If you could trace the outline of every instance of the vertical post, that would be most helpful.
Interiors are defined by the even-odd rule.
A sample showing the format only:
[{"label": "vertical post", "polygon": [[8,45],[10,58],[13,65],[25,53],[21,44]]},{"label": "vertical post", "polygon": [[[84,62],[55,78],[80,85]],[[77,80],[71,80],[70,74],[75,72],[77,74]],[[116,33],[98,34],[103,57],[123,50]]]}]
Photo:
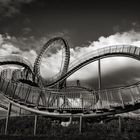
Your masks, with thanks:
[{"label": "vertical post", "polygon": [[[58,93],[56,97],[57,99],[57,110],[59,107],[59,103],[60,105],[59,99],[60,97]],[[58,82],[56,89],[57,87],[57,92],[59,92],[60,86],[60,84]],[[49,103],[49,100],[48,101]]]},{"label": "vertical post", "polygon": [[23,109],[19,108],[19,117],[21,114],[22,110]]},{"label": "vertical post", "polygon": [[98,89],[101,90],[101,60],[99,58],[98,63]]},{"label": "vertical post", "polygon": [[80,96],[81,100],[81,106],[83,110],[84,108],[84,102],[83,98],[83,94],[82,92]]},{"label": "vertical post", "polygon": [[99,95],[99,106],[102,106],[101,97],[100,93],[101,87],[101,60],[99,58],[98,63],[98,87],[99,93],[98,91]]},{"label": "vertical post", "polygon": [[71,125],[72,123],[72,114],[70,117],[69,123],[70,122]]},{"label": "vertical post", "polygon": [[5,128],[5,136],[7,134],[8,126],[9,119],[11,111],[12,104],[10,103],[9,103],[7,115],[6,119]]},{"label": "vertical post", "polygon": [[119,89],[118,93],[119,91],[119,96],[122,103],[122,107],[124,108],[124,102],[122,96],[121,89]]},{"label": "vertical post", "polygon": [[77,82],[77,86],[80,87],[80,80],[75,81]]},{"label": "vertical post", "polygon": [[[65,103],[67,103],[66,100],[66,95],[63,95],[63,99],[64,103],[62,104],[64,104],[64,108],[65,108],[67,104]],[[66,93],[66,86],[64,89]]]},{"label": "vertical post", "polygon": [[34,135],[36,135],[37,122],[37,115],[35,115],[34,126]]},{"label": "vertical post", "polygon": [[59,103],[60,105],[59,98],[60,97],[59,94],[57,94],[57,110],[59,107]]},{"label": "vertical post", "polygon": [[119,124],[118,131],[121,132],[121,116],[119,116]]},{"label": "vertical post", "polygon": [[130,94],[133,106],[135,103],[135,101],[132,90],[130,87]]},{"label": "vertical post", "polygon": [[110,104],[107,91],[106,89],[105,94],[106,92],[106,96],[108,107],[109,108],[110,108]]},{"label": "vertical post", "polygon": [[79,129],[79,133],[82,133],[82,116],[80,116]]}]

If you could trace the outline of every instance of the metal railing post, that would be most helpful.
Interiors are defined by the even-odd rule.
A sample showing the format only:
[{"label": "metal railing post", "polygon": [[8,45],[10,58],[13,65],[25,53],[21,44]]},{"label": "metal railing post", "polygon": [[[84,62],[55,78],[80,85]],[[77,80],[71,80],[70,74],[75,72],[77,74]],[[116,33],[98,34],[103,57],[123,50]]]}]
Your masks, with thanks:
[{"label": "metal railing post", "polygon": [[82,116],[80,116],[79,127],[79,133],[82,133]]},{"label": "metal railing post", "polygon": [[8,126],[9,119],[11,111],[12,104],[10,103],[9,103],[7,115],[6,119],[5,128],[5,136],[7,134]]},{"label": "metal railing post", "polygon": [[35,115],[34,124],[34,135],[36,135],[37,125],[37,117],[39,116]]},{"label": "metal railing post", "polygon": [[102,107],[101,94],[100,95],[101,85],[101,60],[99,58],[98,63],[98,87],[99,91],[98,89],[99,93],[98,91],[99,101],[99,106]]},{"label": "metal railing post", "polygon": [[119,116],[119,121],[118,119],[119,122],[118,131],[121,132],[121,116]]}]

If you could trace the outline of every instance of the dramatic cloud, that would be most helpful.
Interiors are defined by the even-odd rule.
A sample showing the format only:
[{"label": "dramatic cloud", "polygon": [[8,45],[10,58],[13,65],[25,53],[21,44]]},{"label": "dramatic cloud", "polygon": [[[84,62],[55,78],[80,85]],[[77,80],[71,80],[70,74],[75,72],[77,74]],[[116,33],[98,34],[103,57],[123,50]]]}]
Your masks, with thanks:
[{"label": "dramatic cloud", "polygon": [[9,41],[10,39],[11,41],[11,37],[8,35],[4,37],[5,36],[0,35],[0,55],[3,56],[9,55],[12,54],[17,54],[22,56],[26,58],[33,64],[37,55],[36,51],[31,49],[30,47],[30,49],[26,51],[25,49],[24,51],[20,48],[21,47],[17,45],[13,45],[15,44]]},{"label": "dramatic cloud", "polygon": [[103,36],[98,39],[98,41],[94,41],[91,45],[95,46],[96,47],[103,47],[108,45],[112,45],[127,44],[134,44],[132,45],[138,44],[136,45],[140,46],[140,32],[135,32],[134,30],[130,30],[132,31],[121,33],[117,33],[114,35],[112,35],[108,37],[103,37]]},{"label": "dramatic cloud", "polygon": [[23,4],[27,4],[32,2],[33,1],[35,0],[0,0],[0,14],[1,18],[4,17],[11,17],[16,14],[19,14],[20,13],[20,9],[22,5]]}]

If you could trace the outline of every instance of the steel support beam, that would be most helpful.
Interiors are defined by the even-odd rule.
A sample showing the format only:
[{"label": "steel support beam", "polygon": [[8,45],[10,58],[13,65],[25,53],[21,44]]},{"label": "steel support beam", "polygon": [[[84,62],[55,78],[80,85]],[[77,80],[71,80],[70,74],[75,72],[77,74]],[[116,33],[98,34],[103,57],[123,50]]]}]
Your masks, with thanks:
[{"label": "steel support beam", "polygon": [[121,117],[119,115],[119,121],[118,119],[119,122],[118,131],[121,132],[121,127],[122,129],[121,122]]},{"label": "steel support beam", "polygon": [[99,106],[102,107],[102,104],[100,91],[102,87],[101,82],[102,82],[101,79],[101,60],[99,58],[98,63],[98,87],[99,93],[98,91],[99,95]]},{"label": "steel support beam", "polygon": [[5,136],[7,134],[8,126],[9,119],[11,111],[12,105],[13,104],[9,103],[7,115],[6,119],[5,128]]},{"label": "steel support beam", "polygon": [[37,125],[37,117],[39,116],[35,115],[34,124],[34,135],[36,135]]},{"label": "steel support beam", "polygon": [[79,133],[82,133],[82,116],[80,116],[79,127]]},{"label": "steel support beam", "polygon": [[101,90],[101,60],[99,58],[98,63],[98,89]]},{"label": "steel support beam", "polygon": [[22,114],[22,110],[23,109],[19,108],[19,116]]},{"label": "steel support beam", "polygon": [[70,116],[69,121],[71,125],[72,123],[72,116]]}]

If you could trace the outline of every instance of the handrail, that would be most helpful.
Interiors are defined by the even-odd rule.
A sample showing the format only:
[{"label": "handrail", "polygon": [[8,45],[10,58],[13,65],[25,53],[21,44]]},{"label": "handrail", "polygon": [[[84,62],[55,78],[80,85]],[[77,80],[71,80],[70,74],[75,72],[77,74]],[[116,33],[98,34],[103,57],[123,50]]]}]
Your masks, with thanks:
[{"label": "handrail", "polygon": [[[89,110],[107,108],[111,109],[111,106],[116,106],[114,107],[120,106],[124,109],[126,105],[130,104],[134,105],[138,102],[139,103],[140,103],[139,98],[140,100],[140,81],[132,84],[119,87],[105,89],[99,90],[89,90],[81,87],[82,90],[67,90],[68,89],[62,90],[38,87],[34,87],[25,83],[17,83],[8,78],[8,70],[5,69],[0,72],[0,89],[3,95],[9,99],[13,104],[16,104],[20,106],[19,104],[24,104],[24,108],[28,109],[26,110],[31,110],[34,112],[39,112],[37,108],[41,106],[41,104],[38,104],[38,99],[43,98],[47,103],[48,104],[44,106],[48,109],[63,109],[61,110],[68,109],[83,109],[85,108]],[[69,68],[68,75],[72,70],[74,71],[86,65],[88,61],[92,60],[93,61],[102,58],[101,56],[108,55],[113,55],[114,53],[118,54],[121,53],[124,55],[132,55],[137,58],[136,59],[140,60],[140,56],[139,55],[140,49],[134,46],[130,45],[121,45],[119,46],[117,45],[109,47],[100,49],[90,53],[86,56],[83,57],[80,62],[78,59],[76,61],[72,62],[70,67]],[[32,110],[31,107],[26,106],[31,105],[36,108],[36,110]],[[62,80],[67,76],[67,72],[63,77],[62,75]],[[3,63],[7,61],[3,59]],[[125,98],[126,94],[129,98]],[[132,109],[132,110],[135,109],[135,105]],[[20,58],[18,62],[22,61],[20,60]],[[80,87],[76,87],[78,88],[80,89]],[[16,72],[15,75],[17,74]]]}]

